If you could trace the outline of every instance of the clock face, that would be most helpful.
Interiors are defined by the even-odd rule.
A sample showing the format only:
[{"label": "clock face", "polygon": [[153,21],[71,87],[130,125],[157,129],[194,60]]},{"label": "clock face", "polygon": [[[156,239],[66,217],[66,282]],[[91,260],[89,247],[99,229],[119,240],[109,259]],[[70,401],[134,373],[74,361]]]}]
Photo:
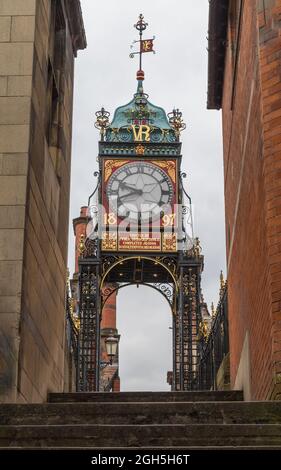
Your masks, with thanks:
[{"label": "clock face", "polygon": [[174,194],[173,185],[169,176],[160,168],[152,163],[140,162],[133,162],[126,164],[114,172],[109,179],[107,189],[107,196],[111,210],[121,218],[129,218],[132,222],[144,221],[146,222],[156,220],[160,215],[165,205],[171,204]]}]

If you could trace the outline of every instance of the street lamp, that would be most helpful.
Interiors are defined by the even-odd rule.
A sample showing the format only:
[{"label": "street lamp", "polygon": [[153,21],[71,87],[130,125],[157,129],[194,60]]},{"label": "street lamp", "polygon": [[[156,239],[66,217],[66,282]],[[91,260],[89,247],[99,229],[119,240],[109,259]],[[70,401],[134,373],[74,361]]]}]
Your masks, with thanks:
[{"label": "street lamp", "polygon": [[110,364],[112,364],[113,358],[117,354],[118,340],[119,342],[118,337],[110,336],[105,339],[106,353],[110,360]]}]

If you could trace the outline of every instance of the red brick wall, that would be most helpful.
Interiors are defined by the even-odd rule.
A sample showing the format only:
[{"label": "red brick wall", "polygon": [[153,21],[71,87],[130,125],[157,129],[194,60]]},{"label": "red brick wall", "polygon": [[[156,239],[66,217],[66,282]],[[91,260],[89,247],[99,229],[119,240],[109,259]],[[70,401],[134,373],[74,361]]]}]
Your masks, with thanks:
[{"label": "red brick wall", "polygon": [[115,379],[113,383],[112,391],[115,392],[120,392],[120,377],[119,377]]},{"label": "red brick wall", "polygon": [[80,251],[81,238],[82,234],[84,237],[84,241],[86,240],[86,236],[88,220],[88,208],[84,206],[80,208],[80,217],[77,218],[73,220],[73,224],[75,239],[75,273],[79,273],[79,264],[78,266],[79,261]]},{"label": "red brick wall", "polygon": [[271,370],[273,381],[273,397],[281,399],[281,0],[270,1],[266,0],[259,13],[259,36],[260,46],[259,50],[261,79],[264,140],[264,171],[265,193],[265,212],[267,232],[268,263],[270,286],[271,310],[271,321],[268,326],[272,341],[272,365]]},{"label": "red brick wall", "polygon": [[[110,296],[103,307],[101,325],[101,329],[116,329],[116,298],[117,292],[113,292]],[[112,285],[106,285],[105,289],[109,289]],[[115,284],[114,286],[113,284],[112,289],[116,288]]]},{"label": "red brick wall", "polygon": [[[248,372],[251,399],[263,399],[269,396],[272,385],[272,325],[270,277],[268,258],[266,215],[266,191],[265,187],[267,180],[264,174],[263,145],[263,130],[258,35],[256,2],[244,1],[243,15],[241,20],[240,41],[233,41],[233,25],[229,22],[228,42],[224,83],[223,106],[224,168],[225,184],[225,199],[228,270],[230,338],[231,380],[234,387],[238,372],[244,341],[248,332],[250,368]],[[235,77],[235,62],[236,64],[236,81]]]}]

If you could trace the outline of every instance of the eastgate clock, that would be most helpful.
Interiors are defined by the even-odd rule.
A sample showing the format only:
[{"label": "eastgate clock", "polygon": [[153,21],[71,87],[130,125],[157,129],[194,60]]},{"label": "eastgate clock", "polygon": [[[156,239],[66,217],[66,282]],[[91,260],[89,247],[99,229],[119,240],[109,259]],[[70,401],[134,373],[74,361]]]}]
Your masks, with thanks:
[{"label": "eastgate clock", "polygon": [[145,222],[153,221],[159,218],[164,207],[170,205],[174,198],[174,186],[169,175],[162,169],[153,163],[142,161],[137,162],[127,163],[113,172],[108,181],[106,192],[109,205],[110,211],[120,218],[127,218],[134,223],[140,221]]}]

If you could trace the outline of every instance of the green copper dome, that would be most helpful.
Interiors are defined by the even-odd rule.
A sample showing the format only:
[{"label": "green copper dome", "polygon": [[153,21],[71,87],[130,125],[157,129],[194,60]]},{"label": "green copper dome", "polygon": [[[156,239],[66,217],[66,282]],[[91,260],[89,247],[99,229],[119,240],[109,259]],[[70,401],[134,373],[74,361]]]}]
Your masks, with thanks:
[{"label": "green copper dome", "polygon": [[163,108],[154,105],[148,101],[148,96],[143,91],[142,81],[138,81],[138,85],[137,92],[129,103],[116,109],[112,122],[106,131],[106,142],[131,142],[135,141],[133,128],[137,129],[150,127],[150,142],[154,143],[169,142],[176,142],[177,138],[176,133],[169,123],[165,112]]}]

